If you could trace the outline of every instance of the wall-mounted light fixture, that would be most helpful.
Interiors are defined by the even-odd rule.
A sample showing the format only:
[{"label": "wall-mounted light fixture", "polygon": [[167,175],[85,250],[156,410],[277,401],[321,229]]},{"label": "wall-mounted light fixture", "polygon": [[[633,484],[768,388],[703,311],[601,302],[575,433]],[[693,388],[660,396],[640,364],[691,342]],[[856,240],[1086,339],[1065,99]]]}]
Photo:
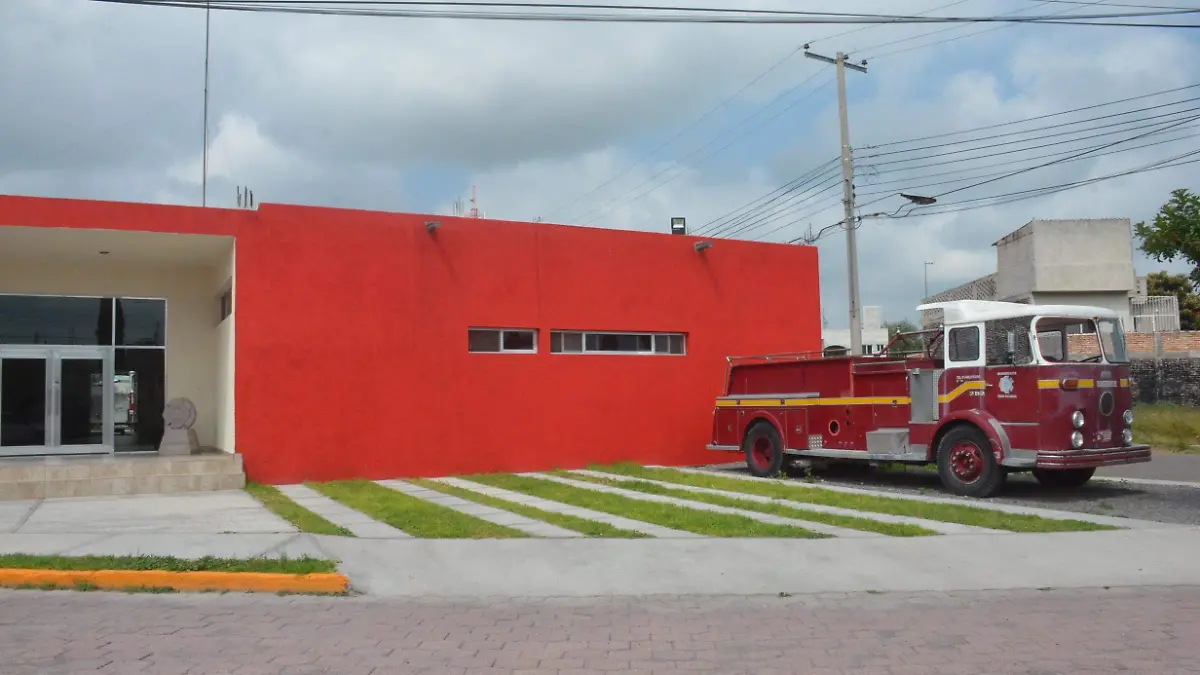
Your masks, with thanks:
[{"label": "wall-mounted light fixture", "polygon": [[683,217],[672,217],[670,220],[670,230],[671,234],[687,235],[686,223],[686,219]]},{"label": "wall-mounted light fixture", "polygon": [[694,243],[694,249],[698,254],[706,249],[712,248],[713,244],[708,241],[703,241]]},{"label": "wall-mounted light fixture", "polygon": [[440,221],[425,221],[425,227],[427,231],[432,234],[440,227]]}]

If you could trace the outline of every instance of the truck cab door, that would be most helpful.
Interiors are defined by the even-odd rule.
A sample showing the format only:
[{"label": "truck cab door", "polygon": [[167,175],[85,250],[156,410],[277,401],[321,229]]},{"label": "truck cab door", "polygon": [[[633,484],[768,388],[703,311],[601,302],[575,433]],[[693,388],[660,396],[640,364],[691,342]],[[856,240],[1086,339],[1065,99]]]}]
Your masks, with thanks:
[{"label": "truck cab door", "polygon": [[984,378],[985,353],[983,340],[984,336],[984,325],[980,323],[954,326],[947,328],[944,339],[945,365],[939,397],[942,412],[947,414],[954,411],[980,408],[985,387]]}]

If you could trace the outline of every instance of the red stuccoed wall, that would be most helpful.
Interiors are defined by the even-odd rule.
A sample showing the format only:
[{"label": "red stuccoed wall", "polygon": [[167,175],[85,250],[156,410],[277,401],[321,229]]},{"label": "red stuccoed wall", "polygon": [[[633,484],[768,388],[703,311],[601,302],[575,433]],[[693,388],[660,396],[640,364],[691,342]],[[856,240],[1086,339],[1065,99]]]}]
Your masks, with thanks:
[{"label": "red stuccoed wall", "polygon": [[[703,450],[711,432],[713,398],[722,388],[726,355],[821,349],[817,249],[809,247],[716,240],[712,248],[698,254],[690,237],[537,224],[265,204],[257,212],[0,197],[0,222],[14,224],[232,234],[237,237],[236,436],[250,479],[273,483],[358,477],[375,478],[575,467],[619,460],[662,463],[718,461],[731,456]],[[548,353],[551,329],[687,332],[687,356],[567,355]],[[537,355],[467,353],[467,326],[539,329]],[[441,221],[435,235],[425,231],[427,218]]]}]

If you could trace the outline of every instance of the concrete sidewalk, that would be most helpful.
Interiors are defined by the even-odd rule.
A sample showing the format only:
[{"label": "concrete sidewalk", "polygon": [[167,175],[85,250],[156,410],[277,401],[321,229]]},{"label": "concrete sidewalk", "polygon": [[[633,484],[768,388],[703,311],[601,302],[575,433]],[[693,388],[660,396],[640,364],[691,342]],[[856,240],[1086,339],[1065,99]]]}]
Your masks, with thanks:
[{"label": "concrete sidewalk", "polygon": [[1096,477],[1142,479],[1189,482],[1200,483],[1200,454],[1181,454],[1154,452],[1151,462],[1145,463],[1103,468],[1097,471]]},{"label": "concrete sidewalk", "polygon": [[365,540],[319,537],[323,547],[342,561],[340,567],[357,589],[373,596],[441,597],[523,597],[765,594],[873,591],[951,591],[1119,586],[1200,585],[1200,528],[1044,534],[970,535],[911,538],[872,538],[809,540],[761,539],[614,539],[438,540]]}]

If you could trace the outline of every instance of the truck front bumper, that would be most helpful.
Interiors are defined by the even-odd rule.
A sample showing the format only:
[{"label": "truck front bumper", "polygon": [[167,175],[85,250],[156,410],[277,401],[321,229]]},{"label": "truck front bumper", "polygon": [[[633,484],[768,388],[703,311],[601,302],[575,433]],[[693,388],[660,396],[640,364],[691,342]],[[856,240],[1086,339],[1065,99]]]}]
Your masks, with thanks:
[{"label": "truck front bumper", "polygon": [[1079,469],[1148,462],[1151,461],[1150,445],[1140,444],[1136,445],[1107,448],[1093,448],[1074,450],[1050,451],[1012,450],[1001,463],[1010,468],[1043,469]]}]

